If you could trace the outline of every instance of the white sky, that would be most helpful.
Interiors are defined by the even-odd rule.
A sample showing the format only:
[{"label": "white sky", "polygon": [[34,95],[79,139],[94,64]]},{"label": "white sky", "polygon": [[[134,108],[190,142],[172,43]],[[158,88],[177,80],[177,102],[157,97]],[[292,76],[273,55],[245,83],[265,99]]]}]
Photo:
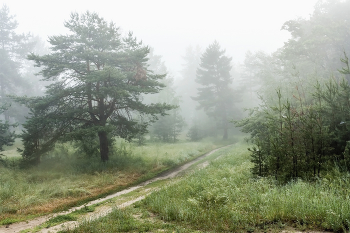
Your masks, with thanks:
[{"label": "white sky", "polygon": [[241,63],[244,59],[247,50],[256,51],[261,50],[271,53],[281,46],[289,37],[289,33],[279,30],[285,21],[295,19],[299,17],[307,18],[313,12],[313,8],[317,0],[182,0],[99,0],[95,1],[59,0],[1,0],[0,4],[5,3],[10,9],[10,14],[15,15],[19,25],[19,32],[31,32],[42,37],[46,40],[47,36],[66,33],[62,22],[69,19],[71,11],[82,13],[87,10],[96,12],[107,20],[115,22],[124,32],[133,31],[135,36],[146,44],[154,48],[157,55],[162,55],[166,65],[175,76],[182,66],[182,57],[185,53],[185,48],[190,45],[199,45],[203,50],[216,39],[226,51],[226,55],[233,57],[234,63]]}]

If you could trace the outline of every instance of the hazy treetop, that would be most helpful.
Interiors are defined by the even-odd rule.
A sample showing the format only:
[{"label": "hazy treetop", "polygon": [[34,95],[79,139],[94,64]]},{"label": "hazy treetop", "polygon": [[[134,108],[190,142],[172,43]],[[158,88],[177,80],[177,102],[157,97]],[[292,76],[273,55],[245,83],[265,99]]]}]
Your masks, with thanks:
[{"label": "hazy treetop", "polygon": [[3,0],[2,3],[9,5],[10,13],[16,15],[21,33],[30,31],[43,37],[65,33],[63,22],[69,19],[70,13],[74,11],[81,13],[87,10],[96,12],[107,20],[113,20],[125,33],[130,30],[140,39],[154,48],[156,53],[162,55],[167,65],[172,71],[177,72],[181,70],[181,56],[185,54],[185,49],[189,44],[198,45],[205,49],[212,41],[217,40],[226,50],[228,55],[232,56],[234,62],[242,62],[247,50],[263,50],[267,52],[272,52],[283,45],[283,42],[289,38],[288,32],[280,30],[284,22],[299,17],[307,17],[313,12],[313,8],[317,0],[250,0],[240,1],[218,0],[214,1],[184,0],[171,1],[155,0],[147,0],[109,1],[105,0],[95,1],[88,1],[66,0],[56,1],[34,0],[30,1],[16,0]]}]

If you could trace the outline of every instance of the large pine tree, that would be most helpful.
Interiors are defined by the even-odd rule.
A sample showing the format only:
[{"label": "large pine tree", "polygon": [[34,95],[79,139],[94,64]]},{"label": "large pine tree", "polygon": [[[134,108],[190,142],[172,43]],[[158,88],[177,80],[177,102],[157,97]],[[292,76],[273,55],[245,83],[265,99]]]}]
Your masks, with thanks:
[{"label": "large pine tree", "polygon": [[123,39],[114,23],[109,23],[95,13],[87,12],[83,14],[72,13],[70,20],[65,23],[65,27],[69,29],[70,33],[66,35],[55,36],[49,37],[52,53],[42,56],[31,54],[28,59],[35,61],[36,65],[43,68],[40,73],[46,81],[54,81],[48,88],[45,96],[27,100],[27,104],[31,107],[32,116],[25,125],[26,132],[22,135],[25,146],[23,156],[38,162],[45,151],[50,150],[53,144],[58,140],[72,140],[89,142],[89,138],[98,137],[101,160],[106,162],[109,158],[109,149],[112,136],[119,136],[130,140],[139,130],[144,130],[148,123],[144,121],[140,127],[133,116],[162,114],[173,107],[166,104],[146,104],[142,102],[142,94],[156,93],[164,86],[158,81],[166,75],[154,75],[148,71],[146,63],[149,49],[136,40],[131,33]]},{"label": "large pine tree", "polygon": [[200,109],[204,109],[208,116],[212,117],[217,123],[219,127],[223,129],[223,139],[227,139],[228,137],[229,116],[233,114],[234,100],[233,90],[230,86],[232,79],[230,73],[231,67],[232,69],[231,62],[232,58],[225,56],[225,50],[221,50],[219,43],[216,41],[208,47],[202,56],[199,68],[197,69],[196,82],[203,87],[198,88],[198,95],[192,99],[198,101]]}]

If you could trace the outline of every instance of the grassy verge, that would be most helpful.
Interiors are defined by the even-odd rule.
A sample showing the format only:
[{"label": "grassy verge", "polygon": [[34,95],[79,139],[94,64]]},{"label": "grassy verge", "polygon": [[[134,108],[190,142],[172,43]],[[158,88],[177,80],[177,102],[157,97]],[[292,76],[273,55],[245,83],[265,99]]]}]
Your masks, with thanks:
[{"label": "grassy verge", "polygon": [[264,231],[272,227],[279,227],[290,226],[302,229],[320,229],[336,231],[348,231],[350,224],[350,201],[348,191],[350,187],[349,175],[340,175],[326,177],[316,182],[295,181],[283,186],[276,184],[272,178],[253,179],[250,174],[251,165],[245,145],[241,145],[226,156],[215,161],[206,169],[201,170],[159,191],[152,194],[143,201],[144,207],[160,216],[163,220],[184,224],[188,224],[191,228],[206,231]]},{"label": "grassy verge", "polygon": [[92,233],[105,232],[156,232],[192,232],[194,231],[189,231],[182,227],[172,223],[168,223],[161,220],[154,216],[152,213],[140,208],[128,208],[120,210],[116,209],[110,214],[106,217],[102,218],[97,221],[82,222],[79,228],[72,230],[66,232],[88,232]]},{"label": "grassy verge", "polygon": [[[134,207],[126,210],[116,210],[109,216],[102,218],[97,221],[83,223],[79,228],[70,232],[130,232],[151,231],[174,232],[257,232],[280,231],[291,228],[301,230],[311,229],[316,230],[326,230],[338,232],[348,232],[350,224],[350,178],[349,174],[340,174],[335,171],[314,182],[294,181],[286,185],[279,185],[271,178],[256,179],[251,176],[250,169],[252,165],[249,161],[249,154],[246,149],[248,145],[240,144],[233,147],[229,150],[217,152],[225,155],[211,162],[210,166],[171,182],[166,186],[148,196]],[[139,214],[133,214],[134,211],[150,217],[139,218]],[[156,223],[152,226],[152,221]]]},{"label": "grassy verge", "polygon": [[223,144],[221,142],[215,143],[207,141],[201,142],[181,142],[173,144],[164,144],[154,143],[139,147],[123,142],[118,142],[110,159],[107,163],[101,163],[98,158],[93,157],[89,158],[80,157],[73,153],[70,145],[60,145],[53,151],[51,156],[43,160],[41,164],[37,167],[26,169],[19,169],[16,165],[16,159],[12,158],[8,159],[6,166],[0,166],[0,224],[8,224],[19,221],[30,219],[36,216],[64,209],[70,206],[83,203],[87,201],[113,192],[139,182],[147,178],[154,176],[160,172],[192,159]]}]

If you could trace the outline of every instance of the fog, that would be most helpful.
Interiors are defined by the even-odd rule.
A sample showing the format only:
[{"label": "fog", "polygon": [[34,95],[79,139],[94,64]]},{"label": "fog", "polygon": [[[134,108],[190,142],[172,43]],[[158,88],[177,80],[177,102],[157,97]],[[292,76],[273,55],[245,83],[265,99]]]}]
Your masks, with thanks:
[{"label": "fog", "polygon": [[186,47],[190,45],[194,46],[199,45],[203,50],[216,39],[226,51],[227,55],[233,58],[233,63],[240,63],[244,60],[245,54],[248,50],[255,51],[261,50],[270,53],[281,47],[290,36],[288,32],[279,30],[285,21],[300,17],[307,18],[313,11],[316,0],[268,0],[262,1],[258,0],[236,1],[221,0],[213,1],[186,0],[170,1],[153,0],[145,1],[140,0],[118,1],[70,1],[66,0],[56,1],[35,0],[31,1],[17,0],[5,0],[1,1],[8,6],[11,14],[15,16],[19,24],[18,32],[31,32],[42,37],[45,41],[48,36],[66,33],[62,22],[69,19],[71,12],[83,13],[87,10],[97,13],[109,21],[115,22],[124,32],[133,31],[135,36],[146,44],[154,48],[155,53],[162,56],[165,64],[177,79],[183,63],[181,56],[184,56]]},{"label": "fog", "polygon": [[350,14],[350,0],[276,1],[216,1],[202,3],[198,1],[121,1],[80,2],[24,1],[6,0],[0,12],[0,153],[5,146],[13,146],[17,138],[21,139],[19,151],[27,165],[38,165],[45,156],[55,158],[55,147],[67,142],[74,150],[73,155],[89,158],[99,155],[102,163],[121,152],[114,147],[119,138],[141,146],[147,144],[216,141],[231,143],[250,133],[249,140],[257,146],[251,150],[255,166],[253,173],[260,176],[274,176],[279,180],[285,182],[295,178],[315,178],[332,163],[349,171],[350,134],[348,125],[350,121]]},{"label": "fog", "polygon": [[[190,172],[209,166],[189,179],[192,183],[177,182],[172,196],[147,200],[135,210],[130,209],[122,215],[118,212],[106,220],[102,227],[114,230],[177,229],[188,226],[190,230],[227,231],[250,231],[275,230],[280,223],[291,229],[327,230],[336,232],[350,228],[349,217],[344,211],[350,209],[349,202],[340,202],[349,197],[350,149],[350,0],[287,0],[205,1],[193,0],[163,1],[157,0],[91,1],[3,0],[0,5],[0,228],[12,230],[10,224],[47,213],[104,195],[158,175],[191,161]],[[183,210],[171,207],[171,216],[165,219],[181,219],[181,224],[156,223],[153,229],[146,221],[130,218],[138,212],[143,216],[149,210],[164,209],[159,201],[163,198],[167,204],[169,198],[186,211],[191,203],[191,211],[183,222]],[[74,211],[69,216],[77,219],[94,210],[94,206],[85,206],[81,212]],[[61,215],[35,227],[39,229],[61,223]],[[246,211],[248,204],[258,210],[263,209],[271,218],[260,219],[260,212]],[[306,193],[290,202],[290,195],[280,198],[287,189],[289,194]],[[226,182],[233,183],[237,192],[244,189],[240,200]],[[259,200],[277,200],[284,205],[273,203],[274,209]],[[207,219],[201,219],[195,214],[211,209]],[[93,222],[80,225],[101,232]],[[275,221],[282,211],[286,214],[276,226]],[[296,204],[295,200],[304,200],[298,208],[289,208]],[[28,229],[28,224],[17,223],[13,229],[22,226]],[[266,197],[266,190],[272,190],[275,196]],[[225,149],[212,153],[207,151],[220,147]],[[319,194],[301,191],[301,186]],[[126,219],[129,224],[119,224],[121,219]],[[329,218],[329,208],[336,212]],[[304,206],[311,206],[312,211],[304,210]],[[189,192],[186,187],[198,186]],[[295,217],[303,224],[294,224]],[[246,199],[245,193],[254,194]],[[198,225],[199,221],[211,223]],[[145,186],[141,192],[147,195]],[[153,207],[146,203],[157,203]],[[150,190],[159,189],[154,185]]]},{"label": "fog", "polygon": [[[80,94],[79,85],[89,87],[100,100],[96,102],[89,93],[85,103],[81,107],[82,112],[88,106],[91,119],[79,118],[87,112],[74,113],[80,116],[68,119],[79,119],[82,132],[86,130],[84,121],[94,126],[98,119],[106,119],[116,124],[114,135],[130,139],[138,138],[140,145],[146,139],[142,138],[148,132],[151,140],[157,138],[165,142],[176,141],[188,137],[194,141],[205,137],[222,135],[224,140],[238,132],[233,123],[247,116],[247,108],[255,108],[264,104],[273,106],[277,100],[290,102],[291,98],[311,104],[315,83],[322,83],[330,77],[341,79],[343,74],[350,80],[350,71],[343,69],[349,66],[346,54],[350,54],[348,15],[350,1],[335,0],[283,1],[272,0],[262,1],[216,1],[209,2],[189,1],[125,1],[112,4],[106,1],[92,2],[63,1],[59,2],[4,0],[10,15],[15,15],[18,25],[16,33],[3,30],[3,44],[8,43],[7,50],[3,48],[3,70],[8,70],[0,89],[2,98],[10,103],[9,95],[24,96],[42,95],[51,104],[56,104],[49,99],[54,96],[64,103],[65,99],[49,93],[61,93],[63,88],[55,79],[57,74],[68,83],[72,81],[66,72],[66,68],[79,77],[89,77],[91,67],[100,74],[93,77],[108,77],[102,72],[110,72],[108,68],[117,66],[109,58],[102,64],[106,43],[110,43],[112,56],[117,59],[123,49],[128,55],[129,64],[118,61],[118,69],[124,72],[125,84],[135,94],[116,97],[121,86],[116,70],[112,79],[103,82],[104,87],[111,92],[100,93],[101,80],[96,81],[96,88],[80,79],[73,81],[74,88],[69,88],[73,107],[77,104],[74,89]],[[29,98],[17,98],[17,111],[13,105],[3,113],[6,122],[22,115],[22,119],[12,120],[24,124],[27,110],[18,108],[21,103],[30,106],[30,112],[41,111],[40,105],[32,105]],[[30,48],[30,43],[26,44],[24,34],[21,42],[6,35],[31,32],[35,37],[36,47]],[[93,47],[76,49],[74,43],[80,46],[79,38],[92,39],[100,48]],[[33,75],[39,71],[45,80],[54,83],[48,86]],[[117,104],[124,101],[140,105],[123,105],[125,112],[119,111]],[[116,36],[105,41],[99,38],[107,32]],[[49,53],[44,41],[50,42],[52,47],[47,59],[40,56]],[[138,47],[133,41],[141,41],[152,49]],[[63,63],[56,51],[69,55]],[[117,121],[117,116],[131,121],[125,125]],[[72,46],[70,51],[59,48],[57,44]],[[43,70],[33,67],[33,62],[47,68]],[[90,49],[99,55],[90,58]],[[125,131],[117,129],[122,126],[129,127]],[[116,26],[108,25],[105,21],[114,22]],[[55,131],[62,126],[51,125]],[[51,64],[64,64],[57,66],[58,72]],[[85,51],[88,59],[79,53]],[[47,114],[56,115],[46,108]],[[107,141],[106,131],[102,141]],[[5,22],[8,17],[3,16],[1,20]],[[26,55],[32,51],[38,55]],[[21,61],[16,63],[15,54]],[[91,137],[97,140],[94,131]],[[30,118],[34,122],[42,119]],[[89,32],[86,37],[83,28]],[[280,95],[276,99],[276,89]],[[119,44],[113,44],[116,38]],[[33,88],[25,88],[30,84]],[[106,120],[101,123],[105,127]]]}]

